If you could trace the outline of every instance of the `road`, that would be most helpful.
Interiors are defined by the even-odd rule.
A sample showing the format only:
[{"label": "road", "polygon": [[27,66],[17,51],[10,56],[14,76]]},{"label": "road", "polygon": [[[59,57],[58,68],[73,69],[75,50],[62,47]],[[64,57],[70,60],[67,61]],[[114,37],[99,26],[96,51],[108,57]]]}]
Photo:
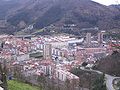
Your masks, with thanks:
[{"label": "road", "polygon": [[107,90],[115,90],[113,86],[113,80],[116,78],[112,76],[106,74],[105,76],[106,78],[106,84]]},{"label": "road", "polygon": [[[113,86],[113,80],[119,78],[120,78],[120,77],[116,77],[106,74],[105,73],[105,78],[107,90],[115,90]],[[94,70],[90,69],[90,70],[82,68],[79,68],[86,71],[88,71],[95,72],[99,74],[103,74],[104,73],[96,70]]]}]

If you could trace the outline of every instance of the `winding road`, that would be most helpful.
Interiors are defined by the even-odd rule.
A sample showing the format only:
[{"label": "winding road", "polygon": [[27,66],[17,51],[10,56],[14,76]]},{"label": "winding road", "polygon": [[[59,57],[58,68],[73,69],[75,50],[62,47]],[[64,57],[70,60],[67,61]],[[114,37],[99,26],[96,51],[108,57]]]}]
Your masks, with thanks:
[{"label": "winding road", "polygon": [[[113,80],[119,78],[120,78],[120,77],[116,77],[106,74],[105,73],[105,78],[107,90],[115,90],[113,86]],[[95,72],[99,74],[103,74],[104,73],[96,70],[89,69],[91,70],[88,69],[85,69],[82,67],[79,69],[92,72]]]}]

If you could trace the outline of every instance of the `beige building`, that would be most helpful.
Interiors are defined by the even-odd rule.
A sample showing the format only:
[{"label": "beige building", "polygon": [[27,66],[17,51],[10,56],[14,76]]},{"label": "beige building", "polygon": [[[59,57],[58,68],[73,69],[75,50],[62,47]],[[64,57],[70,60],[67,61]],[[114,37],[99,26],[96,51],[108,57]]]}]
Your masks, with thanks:
[{"label": "beige building", "polygon": [[98,33],[98,42],[99,44],[103,43],[103,32],[99,32],[101,33]]},{"label": "beige building", "polygon": [[91,33],[87,33],[86,38],[86,42],[89,46],[91,43]]},{"label": "beige building", "polygon": [[50,53],[52,53],[52,49],[51,44],[44,44],[43,49],[43,55],[44,59],[51,59],[52,54]]}]

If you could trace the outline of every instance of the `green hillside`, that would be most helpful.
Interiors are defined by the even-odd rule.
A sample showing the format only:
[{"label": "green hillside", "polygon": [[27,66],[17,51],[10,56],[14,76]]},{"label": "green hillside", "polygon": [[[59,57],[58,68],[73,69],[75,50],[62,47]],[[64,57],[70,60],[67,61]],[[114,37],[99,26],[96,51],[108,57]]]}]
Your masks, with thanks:
[{"label": "green hillside", "polygon": [[38,87],[29,85],[30,84],[26,84],[18,81],[10,80],[12,81],[8,81],[8,86],[9,90],[43,90]]}]

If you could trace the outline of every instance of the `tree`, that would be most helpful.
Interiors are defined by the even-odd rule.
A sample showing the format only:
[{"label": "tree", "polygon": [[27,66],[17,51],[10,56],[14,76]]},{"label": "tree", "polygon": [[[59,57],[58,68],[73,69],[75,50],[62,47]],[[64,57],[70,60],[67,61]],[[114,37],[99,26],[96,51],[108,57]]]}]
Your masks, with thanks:
[{"label": "tree", "polygon": [[54,82],[54,78],[52,76],[51,81],[52,86],[51,84],[52,90],[55,90]]},{"label": "tree", "polygon": [[[3,86],[4,90],[8,90],[7,77],[7,73],[6,64],[6,60],[3,60],[4,63],[2,63],[4,64],[0,63],[0,71],[2,78]],[[1,59],[1,61],[2,61],[2,60]]]},{"label": "tree", "polygon": [[117,90],[120,90],[120,80],[117,84],[117,86],[119,89]]},{"label": "tree", "polygon": [[[83,90],[83,88],[84,80],[81,79],[79,75],[79,90]],[[82,78],[84,79],[83,75]]]},{"label": "tree", "polygon": [[45,88],[46,84],[45,86],[46,82],[46,79],[44,75],[40,75],[42,76],[38,76],[37,80],[40,85],[39,84],[40,88],[42,85],[43,90],[45,90],[46,86]]},{"label": "tree", "polygon": [[21,69],[20,65],[15,65],[14,68],[14,76],[17,80],[24,81],[25,81],[25,78],[21,77],[23,76],[21,73]]},{"label": "tree", "polygon": [[64,90],[70,90],[70,80],[68,79],[66,79],[65,83],[66,89]]},{"label": "tree", "polygon": [[103,74],[100,78],[96,79],[93,85],[93,86],[92,90],[108,90],[106,89],[105,78],[105,74]]},{"label": "tree", "polygon": [[115,43],[111,43],[113,44],[112,48],[113,47],[116,49],[120,50],[119,42],[120,38],[120,33],[110,33],[110,36],[113,37],[111,38],[117,42]]},{"label": "tree", "polygon": [[71,85],[72,83],[71,87],[72,85],[72,90],[75,90],[75,87],[78,86],[78,81],[76,79],[72,79]]},{"label": "tree", "polygon": [[83,62],[82,65],[83,67],[84,65],[84,67],[88,65],[88,63],[87,62]]},{"label": "tree", "polygon": [[113,51],[112,55],[115,55],[120,53],[117,51]]}]

